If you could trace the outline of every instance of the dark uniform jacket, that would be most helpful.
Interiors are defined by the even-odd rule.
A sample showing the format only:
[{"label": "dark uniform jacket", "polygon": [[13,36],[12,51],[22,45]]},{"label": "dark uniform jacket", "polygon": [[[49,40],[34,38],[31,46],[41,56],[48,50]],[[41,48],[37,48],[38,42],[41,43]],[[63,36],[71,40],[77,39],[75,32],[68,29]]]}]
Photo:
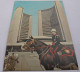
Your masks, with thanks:
[{"label": "dark uniform jacket", "polygon": [[52,35],[52,42],[56,44],[54,45],[59,45],[60,43],[60,39],[59,35]]}]

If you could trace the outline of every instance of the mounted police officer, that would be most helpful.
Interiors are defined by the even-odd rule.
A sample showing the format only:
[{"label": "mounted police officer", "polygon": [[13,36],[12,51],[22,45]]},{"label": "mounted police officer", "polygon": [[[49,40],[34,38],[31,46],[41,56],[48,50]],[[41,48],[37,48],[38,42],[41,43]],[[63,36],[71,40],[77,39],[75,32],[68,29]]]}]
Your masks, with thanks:
[{"label": "mounted police officer", "polygon": [[[55,49],[57,48],[55,47],[58,47],[57,52],[61,50],[62,46],[62,44],[60,44],[60,36],[56,33],[56,29],[52,29],[51,31],[52,35],[52,48]],[[56,56],[56,64],[58,67],[59,62],[60,64],[59,58],[57,53]]]},{"label": "mounted police officer", "polygon": [[58,50],[60,50],[63,46],[60,42],[60,36],[56,33],[56,29],[52,29],[51,31],[52,35],[52,47],[55,48],[58,46]]},{"label": "mounted police officer", "polygon": [[60,44],[60,38],[58,34],[56,33],[56,29],[53,29],[51,30],[52,34],[52,41],[53,43],[51,44],[56,46]]}]

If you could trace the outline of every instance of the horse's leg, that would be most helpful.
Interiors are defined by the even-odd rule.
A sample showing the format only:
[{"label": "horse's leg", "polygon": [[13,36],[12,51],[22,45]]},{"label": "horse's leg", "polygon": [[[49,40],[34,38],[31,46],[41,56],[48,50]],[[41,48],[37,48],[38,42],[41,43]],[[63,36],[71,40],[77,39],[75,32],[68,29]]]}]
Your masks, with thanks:
[{"label": "horse's leg", "polygon": [[51,66],[48,64],[45,66],[44,66],[46,70],[53,70],[54,69],[52,65]]},{"label": "horse's leg", "polygon": [[48,70],[48,66],[44,66],[45,69]]},{"label": "horse's leg", "polygon": [[52,66],[48,69],[50,70],[54,70],[54,68]]}]

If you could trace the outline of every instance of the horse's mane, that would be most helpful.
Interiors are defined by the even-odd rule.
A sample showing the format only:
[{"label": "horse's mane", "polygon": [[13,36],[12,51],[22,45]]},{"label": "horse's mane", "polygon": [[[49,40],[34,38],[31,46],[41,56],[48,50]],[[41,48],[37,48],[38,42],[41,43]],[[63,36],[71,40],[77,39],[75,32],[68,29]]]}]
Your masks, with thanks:
[{"label": "horse's mane", "polygon": [[41,43],[42,43],[42,44],[47,46],[48,45],[43,42],[39,40],[35,39],[37,41]]}]

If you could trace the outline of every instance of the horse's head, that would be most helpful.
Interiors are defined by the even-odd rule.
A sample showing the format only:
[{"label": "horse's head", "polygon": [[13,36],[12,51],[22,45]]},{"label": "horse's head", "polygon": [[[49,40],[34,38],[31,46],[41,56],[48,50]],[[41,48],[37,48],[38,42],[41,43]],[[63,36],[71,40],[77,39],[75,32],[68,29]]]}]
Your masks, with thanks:
[{"label": "horse's head", "polygon": [[28,40],[27,38],[27,40],[24,44],[24,45],[21,46],[22,51],[23,50],[28,49],[26,50],[33,51],[34,49],[34,39],[31,35]]}]

